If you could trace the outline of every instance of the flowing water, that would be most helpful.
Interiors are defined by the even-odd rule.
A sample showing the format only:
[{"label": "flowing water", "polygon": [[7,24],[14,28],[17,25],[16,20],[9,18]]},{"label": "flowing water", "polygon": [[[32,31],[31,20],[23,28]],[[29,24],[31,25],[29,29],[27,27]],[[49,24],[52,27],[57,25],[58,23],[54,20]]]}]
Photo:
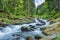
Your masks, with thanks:
[{"label": "flowing water", "polygon": [[[46,20],[40,19],[39,20],[35,18],[35,22],[33,23],[26,24],[18,25],[14,25],[6,26],[5,28],[3,27],[0,28],[0,40],[18,40],[19,37],[19,40],[26,40],[26,37],[31,36],[33,38],[38,34],[40,36],[44,36],[44,34],[43,34],[41,29],[40,31],[40,29],[45,27],[51,23]],[[20,29],[24,26],[28,27],[28,29],[30,29],[30,31],[23,31]],[[33,29],[35,30],[32,30],[29,28],[32,26],[36,27]]]},{"label": "flowing water", "polygon": [[46,0],[34,0],[35,4],[35,7],[38,8],[38,6],[43,4],[45,1]]}]

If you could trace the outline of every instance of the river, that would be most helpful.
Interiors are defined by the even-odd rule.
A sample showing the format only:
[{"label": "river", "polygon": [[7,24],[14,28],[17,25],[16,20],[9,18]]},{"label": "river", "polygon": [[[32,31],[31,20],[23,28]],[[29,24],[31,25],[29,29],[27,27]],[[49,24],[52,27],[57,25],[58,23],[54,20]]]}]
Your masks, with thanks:
[{"label": "river", "polygon": [[[20,40],[26,40],[26,37],[30,36],[31,37],[35,39],[34,37],[35,37],[36,35],[39,35],[39,36],[44,36],[44,34],[43,34],[41,29],[49,25],[50,23],[49,21],[43,19],[37,19],[35,18],[35,22],[34,23],[29,23],[29,24],[22,24],[22,25],[9,25],[9,26],[7,26],[4,28],[4,27],[0,27],[0,40],[17,40],[19,38]],[[27,28],[24,30],[23,27]],[[27,29],[28,28],[28,29]]]}]

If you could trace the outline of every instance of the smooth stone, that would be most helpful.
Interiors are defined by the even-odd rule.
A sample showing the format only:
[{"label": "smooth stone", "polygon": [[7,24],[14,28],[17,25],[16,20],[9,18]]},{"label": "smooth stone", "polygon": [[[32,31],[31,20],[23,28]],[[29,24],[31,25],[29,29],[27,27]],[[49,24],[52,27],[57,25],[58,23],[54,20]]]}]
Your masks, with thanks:
[{"label": "smooth stone", "polygon": [[21,31],[25,32],[29,31],[28,27],[24,26],[22,28],[21,26]]},{"label": "smooth stone", "polygon": [[41,36],[37,35],[36,34],[35,39],[39,39],[38,40],[42,38]]},{"label": "smooth stone", "polygon": [[36,26],[30,25],[28,26],[30,26],[30,30],[34,31],[35,27]]},{"label": "smooth stone", "polygon": [[33,38],[29,36],[25,39],[28,40],[33,40]]}]

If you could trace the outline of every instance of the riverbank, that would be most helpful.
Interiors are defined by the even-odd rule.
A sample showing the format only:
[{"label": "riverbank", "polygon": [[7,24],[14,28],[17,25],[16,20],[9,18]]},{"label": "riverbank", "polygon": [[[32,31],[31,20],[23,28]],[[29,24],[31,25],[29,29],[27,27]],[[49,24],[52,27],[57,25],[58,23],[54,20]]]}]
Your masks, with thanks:
[{"label": "riverbank", "polygon": [[34,22],[33,19],[34,18],[19,18],[11,19],[4,18],[0,19],[0,25],[11,25],[9,24],[15,25],[28,23]]},{"label": "riverbank", "polygon": [[[37,16],[32,17],[32,16],[23,17],[17,18],[0,18],[0,26],[6,26],[12,24],[12,25],[25,24],[34,22],[34,18],[38,18],[39,20],[40,17],[36,15]],[[60,20],[60,18],[55,18],[57,19],[48,18],[50,19],[44,18],[42,16],[42,18],[47,20],[51,22],[52,23],[59,22]]]}]

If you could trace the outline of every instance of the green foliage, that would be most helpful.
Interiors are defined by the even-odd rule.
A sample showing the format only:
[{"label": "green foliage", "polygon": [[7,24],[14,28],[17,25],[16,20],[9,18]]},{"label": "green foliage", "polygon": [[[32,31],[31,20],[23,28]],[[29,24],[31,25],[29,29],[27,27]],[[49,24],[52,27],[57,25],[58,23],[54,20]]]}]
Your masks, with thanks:
[{"label": "green foliage", "polygon": [[48,19],[49,17],[49,19],[58,18],[59,17],[60,19],[60,13],[58,8],[59,8],[58,4],[58,0],[52,0],[54,1],[50,0],[51,1],[47,0],[45,0],[47,1],[43,4],[39,6],[37,10],[35,9],[34,0],[0,0],[0,5],[1,3],[0,7],[0,11],[4,11],[2,12],[0,12],[0,18],[8,18],[6,19],[15,18],[21,18],[29,16],[32,16],[38,18],[39,17],[40,18],[44,18]]},{"label": "green foliage", "polygon": [[3,18],[3,22],[10,23],[11,21],[12,20],[6,19],[8,18]]},{"label": "green foliage", "polygon": [[60,36],[58,36],[54,39],[52,40],[60,40]]},{"label": "green foliage", "polygon": [[57,6],[59,6],[58,1],[59,0],[52,0],[54,1],[50,0],[51,1],[47,0],[46,1],[43,5],[42,7],[37,7],[39,8],[38,11],[39,16],[40,14],[40,18],[52,19],[59,18],[60,18],[60,13],[59,9],[60,7]]}]

